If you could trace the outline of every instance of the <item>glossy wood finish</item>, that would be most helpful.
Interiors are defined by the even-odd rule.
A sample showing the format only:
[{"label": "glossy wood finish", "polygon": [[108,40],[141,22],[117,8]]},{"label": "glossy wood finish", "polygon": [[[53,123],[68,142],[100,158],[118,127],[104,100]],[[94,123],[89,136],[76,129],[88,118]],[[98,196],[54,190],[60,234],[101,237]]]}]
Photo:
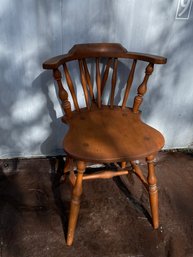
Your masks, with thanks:
[{"label": "glossy wood finish", "polygon": [[[159,56],[137,53],[128,52],[124,47],[119,44],[111,43],[98,43],[94,44],[85,44],[75,45],[67,54],[55,57],[50,59],[43,64],[44,69],[53,69],[54,77],[57,83],[62,107],[65,113],[62,120],[69,128],[64,140],[64,149],[68,155],[64,170],[64,174],[69,173],[69,178],[73,187],[68,230],[67,245],[72,245],[80,206],[80,199],[82,192],[82,180],[105,179],[128,174],[132,170],[142,182],[148,191],[152,215],[153,228],[158,228],[159,224],[158,211],[158,192],[153,160],[156,154],[164,146],[164,139],[160,132],[149,126],[142,121],[140,117],[140,108],[145,94],[147,90],[147,82],[154,69],[154,64],[162,64],[166,63],[166,58]],[[123,89],[121,89],[123,94],[123,99],[119,106],[115,106],[115,101],[117,82],[118,78],[122,79],[118,72],[119,64],[123,58],[131,62],[130,68],[128,64],[128,75]],[[135,75],[136,66],[141,61],[145,61],[147,64],[143,80],[138,87],[136,96],[133,101],[133,106],[128,108],[127,104],[128,100]],[[117,167],[117,171],[110,170],[92,174],[84,175],[85,169],[87,163],[111,163]],[[73,79],[67,62],[75,62],[78,69],[79,82],[75,85],[81,86],[85,102],[85,106],[80,109],[79,99],[73,81],[77,82],[78,76]],[[145,158],[147,162],[148,174],[146,179],[136,160]],[[110,80],[110,88],[108,105],[104,105],[103,100],[103,95]],[[66,87],[68,87],[73,102],[74,110],[71,109],[71,105]],[[65,81],[62,77],[60,66],[63,66]],[[74,172],[74,164],[77,163],[77,176]],[[127,163],[131,164],[132,169],[127,167]],[[92,62],[92,73],[90,65]],[[64,86],[62,82],[66,82]],[[120,167],[118,162],[121,162]]]},{"label": "glossy wood finish", "polygon": [[159,226],[158,206],[158,196],[157,179],[155,174],[154,163],[154,157],[153,155],[146,157],[146,160],[148,164],[148,179],[147,177],[149,188],[149,194],[150,204],[152,215],[152,220],[154,229],[157,229]]},{"label": "glossy wood finish", "polygon": [[77,177],[74,188],[72,193],[72,197],[70,210],[70,214],[68,228],[67,241],[67,245],[71,245],[73,241],[75,229],[78,217],[78,215],[80,207],[80,199],[82,192],[82,184],[83,174],[85,170],[85,163],[81,161],[78,161],[77,164],[77,173],[78,171]]},{"label": "glossy wood finish", "polygon": [[53,71],[53,75],[58,85],[59,93],[59,99],[60,97],[62,107],[66,115],[66,118],[69,119],[72,117],[71,109],[71,105],[69,101],[68,100],[68,94],[66,90],[65,90],[63,86],[62,82],[61,78],[62,80],[61,71],[60,73],[59,69],[54,69]]},{"label": "glossy wood finish", "polygon": [[84,58],[99,57],[127,58],[149,62],[156,64],[165,64],[167,61],[167,59],[161,56],[153,55],[148,54],[144,53],[129,52],[123,47],[119,44],[113,43],[114,44],[106,43],[98,43],[94,44],[82,44],[76,45],[70,50],[68,54],[62,55],[57,56],[49,59],[43,63],[43,68],[46,69],[55,69],[57,68],[64,63],[75,59],[79,59],[83,57],[84,55]]},{"label": "glossy wood finish", "polygon": [[140,120],[140,115],[133,113],[130,109],[126,109],[123,111],[119,108],[111,110],[110,106],[102,109],[94,109],[89,112],[86,111],[79,114],[74,114],[72,118],[69,122],[69,129],[64,139],[64,150],[73,158],[83,160],[89,162],[91,161],[99,163],[135,160],[140,158],[144,158],[151,154],[159,151],[164,146],[164,139],[161,133],[147,125]]},{"label": "glossy wood finish", "polygon": [[107,179],[112,178],[116,176],[126,175],[130,172],[128,170],[124,170],[122,171],[104,171],[96,174],[92,174],[83,176],[83,180],[99,179]]},{"label": "glossy wood finish", "polygon": [[143,81],[140,86],[139,86],[137,91],[138,95],[135,97],[133,107],[133,111],[134,113],[138,113],[139,112],[139,108],[143,100],[143,97],[147,90],[147,84],[149,77],[152,74],[153,70],[153,66],[155,66],[151,63],[149,63],[147,67],[145,72],[145,76]]}]

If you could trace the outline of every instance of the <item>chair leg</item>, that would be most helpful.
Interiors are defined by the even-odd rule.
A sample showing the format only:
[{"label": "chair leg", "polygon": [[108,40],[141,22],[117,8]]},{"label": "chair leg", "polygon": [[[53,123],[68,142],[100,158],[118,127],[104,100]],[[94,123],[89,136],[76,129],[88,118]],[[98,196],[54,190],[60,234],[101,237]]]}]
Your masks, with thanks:
[{"label": "chair leg", "polygon": [[63,174],[64,172],[64,174],[68,172],[71,164],[71,160],[69,156],[67,154],[65,163],[64,168]]},{"label": "chair leg", "polygon": [[157,180],[155,175],[154,164],[154,156],[150,155],[152,156],[148,156],[146,159],[148,167],[148,175],[147,179],[149,188],[149,197],[151,210],[152,216],[152,221],[154,229],[157,229],[159,226],[159,222],[158,205],[158,195]]},{"label": "chair leg", "polygon": [[72,245],[74,237],[74,234],[77,222],[80,206],[80,199],[82,192],[82,182],[83,174],[85,170],[85,163],[81,161],[78,161],[77,164],[77,170],[78,172],[77,177],[74,188],[72,193],[72,197],[70,210],[69,219],[68,229],[67,240],[67,245],[70,246]]},{"label": "chair leg", "polygon": [[123,170],[126,166],[127,162],[123,161],[125,162],[121,162],[121,167]]}]

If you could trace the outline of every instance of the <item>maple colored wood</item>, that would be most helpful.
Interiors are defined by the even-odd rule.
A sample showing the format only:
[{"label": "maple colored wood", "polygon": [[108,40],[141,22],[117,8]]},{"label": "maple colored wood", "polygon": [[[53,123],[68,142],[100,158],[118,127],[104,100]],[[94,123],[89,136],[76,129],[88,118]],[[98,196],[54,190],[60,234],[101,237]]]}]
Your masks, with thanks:
[{"label": "maple colored wood", "polygon": [[75,186],[76,180],[76,176],[74,172],[74,170],[71,170],[69,173],[69,180],[72,186]]},{"label": "maple colored wood", "polygon": [[131,87],[133,81],[135,69],[137,61],[138,60],[133,60],[133,62],[131,70],[129,74],[129,75],[126,88],[122,104],[122,108],[123,110],[126,106],[127,101]]},{"label": "maple colored wood", "polygon": [[108,59],[105,70],[102,81],[101,86],[101,92],[103,92],[106,82],[108,77],[109,71],[110,66],[112,62],[112,58],[108,58]]},{"label": "maple colored wood", "polygon": [[81,81],[84,93],[86,105],[89,110],[90,108],[89,103],[89,99],[87,87],[87,84],[83,68],[83,65],[82,60],[78,60],[79,64],[80,72]]},{"label": "maple colored wood", "polygon": [[130,162],[131,164],[135,174],[137,175],[145,186],[147,189],[148,184],[147,180],[144,176],[143,173],[138,164],[137,164],[133,161]]},{"label": "maple colored wood", "polygon": [[87,64],[85,59],[83,59],[83,63],[85,72],[86,80],[89,88],[89,92],[91,96],[92,102],[94,99],[93,86],[92,85],[90,75],[88,69]]},{"label": "maple colored wood", "polygon": [[53,73],[54,77],[57,82],[58,87],[59,91],[59,97],[62,103],[62,107],[66,115],[67,119],[70,119],[72,117],[71,106],[70,102],[68,100],[68,94],[64,88],[62,83],[61,78],[62,78],[61,73],[58,69],[54,69]]},{"label": "maple colored wood", "polygon": [[135,114],[129,109],[122,110],[121,108],[114,108],[113,110],[108,107],[103,107],[102,109],[94,108],[88,112],[74,113],[73,117],[68,121],[69,129],[64,139],[64,149],[68,155],[75,159],[79,159],[90,162],[102,163],[109,162],[118,162],[134,160],[145,158],[149,155],[157,152],[164,146],[164,139],[161,133],[142,122],[139,114]]},{"label": "maple colored wood", "polygon": [[118,61],[116,57],[114,60],[113,68],[112,81],[111,95],[110,98],[110,106],[112,110],[114,103],[115,88],[117,79],[117,71]]},{"label": "maple colored wood", "polygon": [[149,155],[146,159],[148,166],[148,178],[147,178],[149,186],[149,196],[150,204],[152,215],[152,220],[154,229],[157,229],[159,226],[158,206],[158,192],[157,183],[157,179],[155,175],[154,164],[154,157],[152,154],[150,157]]},{"label": "maple colored wood", "polygon": [[64,72],[68,86],[71,93],[74,104],[75,107],[78,112],[80,110],[77,98],[75,92],[73,83],[69,72],[67,66],[65,62],[63,65]]},{"label": "maple colored wood", "polygon": [[146,69],[145,75],[144,79],[142,83],[138,88],[138,95],[135,97],[133,107],[133,111],[134,113],[138,113],[139,111],[139,107],[141,104],[143,100],[143,95],[146,93],[147,89],[147,83],[150,75],[152,74],[153,70],[153,64],[151,63],[149,63]]},{"label": "maple colored wood", "polygon": [[122,169],[126,168],[126,166],[127,162],[123,161],[125,162],[121,162],[121,168],[124,168]]},{"label": "maple colored wood", "polygon": [[72,244],[74,236],[75,229],[78,217],[78,215],[80,207],[80,199],[82,192],[82,184],[83,174],[85,170],[85,163],[81,161],[78,161],[77,164],[77,172],[78,172],[74,188],[72,193],[72,197],[70,211],[69,221],[68,228],[67,241],[67,245],[69,246]]},{"label": "maple colored wood", "polygon": [[70,50],[68,54],[56,56],[52,58],[49,59],[43,63],[43,68],[46,69],[55,69],[57,68],[64,63],[72,60],[84,58],[99,57],[120,58],[126,58],[139,60],[148,62],[156,64],[165,64],[167,61],[167,59],[161,56],[153,55],[148,54],[144,53],[128,52],[125,48],[120,45],[122,44],[110,43],[98,43],[94,44],[82,44],[76,45]]},{"label": "maple colored wood", "polygon": [[99,108],[101,108],[101,78],[100,71],[99,62],[99,58],[96,58],[96,76],[97,92],[97,103]]},{"label": "maple colored wood", "polygon": [[[59,89],[59,97],[65,114],[61,120],[68,125],[68,130],[63,142],[64,149],[67,154],[67,161],[65,166],[64,173],[69,173],[69,178],[73,188],[69,220],[67,240],[67,245],[72,245],[80,206],[80,199],[82,192],[82,180],[105,179],[121,175],[125,175],[133,171],[142,182],[148,191],[152,216],[152,222],[155,229],[159,227],[158,206],[158,197],[157,182],[155,174],[153,161],[156,154],[164,146],[164,137],[160,132],[146,124],[141,120],[140,109],[144,96],[147,90],[147,84],[149,77],[153,72],[154,64],[165,64],[167,59],[160,56],[138,53],[128,52],[122,45],[115,43],[96,43],[92,44],[83,44],[75,45],[67,54],[54,57],[44,62],[43,68],[52,70]],[[123,88],[118,88],[123,96],[123,100],[121,106],[115,106],[115,95],[117,84],[122,78],[118,71],[119,64],[122,59],[132,59],[132,65],[128,69],[128,78]],[[138,87],[136,96],[134,99],[132,107],[127,106],[128,99],[135,75],[136,66],[141,61],[146,61],[147,65],[142,83]],[[110,170],[92,174],[84,174],[86,165],[90,163],[113,163],[117,170],[115,171]],[[66,87],[68,87],[74,104],[75,110],[71,111],[71,105],[68,99],[68,94],[63,85],[61,73],[59,69],[62,64],[66,80]],[[77,94],[72,81],[77,82],[77,86],[81,86],[84,92],[85,106],[80,108],[79,97]],[[73,79],[67,66],[67,62],[78,62],[78,76]],[[109,97],[109,106],[102,103],[104,88],[110,80],[111,86]],[[136,160],[147,159],[148,177],[146,179]],[[77,161],[77,176],[74,172],[74,164]],[[87,64],[89,61],[96,69],[91,68]],[[127,167],[127,162],[131,164],[131,167]],[[80,76],[79,83],[77,81]]]},{"label": "maple colored wood", "polygon": [[98,179],[107,179],[115,177],[115,176],[126,175],[128,174],[128,171],[126,170],[122,170],[124,171],[106,171],[95,174],[85,175],[83,176],[83,180]]}]

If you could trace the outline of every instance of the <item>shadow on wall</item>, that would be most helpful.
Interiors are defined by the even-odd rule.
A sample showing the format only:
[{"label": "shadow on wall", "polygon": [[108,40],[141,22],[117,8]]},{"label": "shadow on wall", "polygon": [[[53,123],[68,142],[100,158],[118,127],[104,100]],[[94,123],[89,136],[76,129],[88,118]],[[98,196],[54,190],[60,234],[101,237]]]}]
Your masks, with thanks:
[{"label": "shadow on wall", "polygon": [[[193,94],[190,85],[192,81],[191,66],[193,66],[192,35],[192,18],[185,21],[175,19],[176,1],[147,2],[135,1],[98,1],[87,0],[79,5],[73,1],[61,1],[56,2],[29,1],[16,5],[14,1],[2,4],[2,29],[0,47],[1,58],[0,63],[2,74],[0,83],[3,87],[1,92],[0,125],[1,132],[0,153],[1,157],[28,156],[62,154],[61,138],[65,131],[64,126],[58,118],[62,111],[56,103],[58,99],[53,99],[55,113],[51,111],[52,107],[50,100],[52,101],[50,85],[53,81],[50,72],[41,73],[41,65],[44,60],[52,56],[65,52],[76,43],[91,42],[121,42],[128,50],[148,52],[162,54],[168,58],[168,64],[163,67],[156,66],[148,85],[149,90],[144,98],[143,109],[143,119],[150,124],[162,131],[166,138],[166,147],[170,148],[190,145],[193,140],[192,128],[193,124],[192,114],[193,110],[192,100]],[[58,130],[58,135],[51,132]],[[116,101],[121,98],[118,94]],[[144,8],[139,7],[144,4]],[[19,28],[20,34],[17,34]]]},{"label": "shadow on wall", "polygon": [[41,90],[46,99],[45,111],[49,116],[50,119],[48,120],[47,121],[50,127],[49,130],[49,134],[45,141],[42,143],[40,148],[43,155],[64,155],[64,153],[62,145],[62,140],[64,136],[68,129],[67,125],[66,125],[61,121],[61,117],[57,118],[57,113],[55,109],[57,106],[54,106],[54,100],[58,99],[58,104],[59,106],[59,100],[57,97],[57,89],[54,84],[54,80],[52,76],[51,71],[45,71],[40,74],[33,82],[32,88],[33,86],[34,90]]},{"label": "shadow on wall", "polygon": [[192,32],[192,17],[188,20],[175,20],[175,14],[177,6],[177,1],[171,1],[169,2],[165,2],[155,3],[154,13],[150,12],[150,15],[154,21],[154,25],[147,30],[147,37],[151,35],[151,44],[146,46],[148,52],[153,52],[162,54],[166,56],[168,60],[167,64],[163,67],[158,68],[158,65],[155,69],[154,74],[150,80],[149,92],[144,100],[144,105],[145,107],[143,115],[147,122],[157,128],[165,135],[166,143],[165,147],[170,149],[173,148],[189,147],[190,143],[193,139],[192,129],[193,125],[193,120],[192,116],[193,108],[192,102],[193,92],[190,86],[192,79],[191,68],[193,65],[193,58],[192,43],[193,37]]},{"label": "shadow on wall", "polygon": [[[143,111],[142,117],[145,121],[162,131],[166,138],[166,147],[176,147],[176,133],[174,133],[174,127],[181,133],[178,137],[180,146],[184,146],[186,137],[189,141],[192,136],[189,131],[193,125],[193,121],[190,115],[193,109],[190,99],[190,94],[184,94],[190,90],[187,80],[191,80],[190,76],[189,67],[191,61],[189,56],[191,51],[192,34],[191,31],[192,21],[180,21],[174,20],[176,8],[175,1],[168,3],[152,4],[152,9],[148,17],[149,22],[153,24],[147,28],[143,47],[144,51],[152,53],[163,54],[168,58],[168,62],[166,66],[159,65],[155,65],[155,69],[148,83],[148,91],[144,98],[144,102],[142,107]],[[116,20],[122,27],[125,22],[121,13],[116,13],[114,4],[110,3],[113,15],[108,16],[109,21],[115,18],[114,24],[115,26],[113,33],[101,33],[97,30],[93,34],[93,29],[87,28],[80,30],[80,34],[86,36],[83,38],[73,30],[70,32],[72,44],[77,43],[88,42],[115,41],[111,39],[119,38],[116,28]],[[138,75],[133,84],[130,100],[136,93],[137,86],[141,83],[144,66],[142,65],[138,67],[137,73]],[[117,104],[120,101],[122,84],[120,87],[117,91],[116,100]],[[52,143],[54,138],[51,136],[44,143],[44,152],[46,149],[46,144]],[[59,127],[60,120],[52,124],[52,128],[61,131]],[[124,77],[127,67],[121,64],[121,76]],[[68,34],[67,24],[63,24],[64,32]],[[81,15],[79,14],[74,22],[81,20]],[[72,7],[69,2],[66,7],[66,11]],[[186,130],[182,124],[182,119],[187,125]],[[124,41],[122,45],[126,46],[131,43]],[[136,44],[134,51],[139,51]],[[72,46],[68,41],[66,45]],[[181,84],[186,90],[182,89]],[[168,19],[166,24],[165,18]],[[136,6],[140,3],[136,2]],[[94,23],[92,19],[91,24]],[[136,38],[132,36],[131,38]]]},{"label": "shadow on wall", "polygon": [[42,60],[48,56],[50,52],[58,53],[61,52],[61,37],[58,23],[61,22],[61,17],[56,15],[60,3],[43,3],[39,1],[28,1],[24,3],[17,3],[14,1],[2,1],[1,4],[0,16],[2,21],[0,25],[1,34],[0,51],[0,65],[2,74],[0,78],[0,83],[2,86],[0,97],[0,127],[1,131],[0,144],[0,157],[7,158],[18,156],[25,156],[40,155],[39,147],[41,140],[46,137],[48,130],[48,122],[45,122],[46,117],[45,101],[45,97],[41,92],[40,88],[33,88],[32,84],[35,77],[40,73]]},{"label": "shadow on wall", "polygon": [[[0,126],[1,130],[0,147],[0,153],[1,157],[6,158],[17,156],[22,156],[29,157],[43,154],[50,155],[61,154],[61,142],[58,142],[58,137],[54,135],[46,140],[51,128],[49,128],[50,118],[56,121],[50,125],[52,127],[56,126],[59,133],[63,134],[63,128],[52,112],[50,116],[46,111],[47,106],[46,89],[41,87],[44,83],[49,81],[49,73],[43,73],[39,74],[42,62],[51,56],[61,54],[63,48],[67,47],[81,40],[85,42],[94,41],[106,41],[110,40],[110,34],[105,33],[111,18],[112,12],[108,12],[109,15],[100,12],[99,4],[106,9],[110,5],[110,0],[87,5],[80,2],[81,7],[87,7],[82,14],[78,4],[72,1],[63,1],[44,3],[41,1],[30,1],[17,5],[13,2],[3,2],[2,7],[2,22],[0,26],[3,24],[1,35],[3,39],[0,43],[0,50],[1,56],[0,65],[2,68],[1,84],[4,85],[1,95],[1,105]],[[91,23],[95,24],[95,29],[91,31],[92,25],[88,31],[88,21],[85,22],[85,13],[90,13],[88,9],[96,9],[89,17]],[[77,23],[82,25],[81,29],[77,28]],[[40,143],[46,141],[40,150]],[[69,39],[63,42],[65,36]],[[57,109],[57,115],[62,111]],[[77,31],[81,32],[79,37]],[[97,30],[100,27],[102,31]],[[18,28],[20,32],[18,35]],[[81,23],[79,22],[80,17]]]}]

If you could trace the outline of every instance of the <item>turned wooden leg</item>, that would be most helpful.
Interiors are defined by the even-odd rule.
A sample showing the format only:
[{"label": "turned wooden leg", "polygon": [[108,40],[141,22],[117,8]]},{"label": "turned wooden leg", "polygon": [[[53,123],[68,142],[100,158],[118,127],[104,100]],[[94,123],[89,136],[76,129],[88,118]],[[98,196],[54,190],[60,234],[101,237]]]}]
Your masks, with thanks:
[{"label": "turned wooden leg", "polygon": [[70,210],[69,219],[68,229],[67,240],[67,244],[68,246],[72,245],[74,237],[74,234],[77,222],[80,206],[80,199],[82,192],[82,182],[83,174],[85,170],[85,163],[81,161],[78,161],[77,164],[77,170],[78,172],[74,188],[72,193],[72,197]]},{"label": "turned wooden leg", "polygon": [[146,158],[147,163],[148,167],[148,175],[147,179],[149,188],[149,194],[150,204],[152,216],[152,220],[154,229],[157,229],[159,226],[158,206],[158,195],[157,180],[155,175],[154,164],[153,159],[154,161],[154,156],[150,156]]}]

